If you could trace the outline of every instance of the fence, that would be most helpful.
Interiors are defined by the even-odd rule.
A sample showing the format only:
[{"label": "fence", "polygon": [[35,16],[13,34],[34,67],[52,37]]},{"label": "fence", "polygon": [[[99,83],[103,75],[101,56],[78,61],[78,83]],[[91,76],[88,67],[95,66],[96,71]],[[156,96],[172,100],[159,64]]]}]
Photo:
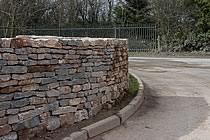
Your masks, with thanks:
[{"label": "fence", "polygon": [[[107,27],[87,28],[67,28],[47,29],[35,29],[37,28],[29,29],[17,28],[15,34],[20,34],[41,35],[48,35],[58,36],[79,37],[89,37],[110,38],[125,38],[129,39],[129,51],[151,52],[153,52],[157,51],[158,47],[158,36],[157,29],[156,25],[150,24],[146,24],[148,25],[129,26],[123,27]],[[6,28],[1,28],[2,31],[6,30],[4,29]]]}]

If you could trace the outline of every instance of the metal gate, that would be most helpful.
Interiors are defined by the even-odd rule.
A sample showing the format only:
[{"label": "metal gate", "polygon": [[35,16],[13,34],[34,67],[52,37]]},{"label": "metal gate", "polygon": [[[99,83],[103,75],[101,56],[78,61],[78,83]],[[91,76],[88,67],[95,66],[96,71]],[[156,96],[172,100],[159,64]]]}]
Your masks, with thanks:
[{"label": "metal gate", "polygon": [[21,32],[17,32],[16,34],[22,34],[41,35],[49,35],[58,36],[79,37],[86,37],[107,38],[124,38],[129,39],[129,51],[144,52],[153,52],[157,51],[157,43],[158,38],[157,29],[156,25],[150,24],[144,25],[120,27],[110,27],[90,28],[69,28],[45,29],[47,28],[41,29],[29,29],[21,30]]}]

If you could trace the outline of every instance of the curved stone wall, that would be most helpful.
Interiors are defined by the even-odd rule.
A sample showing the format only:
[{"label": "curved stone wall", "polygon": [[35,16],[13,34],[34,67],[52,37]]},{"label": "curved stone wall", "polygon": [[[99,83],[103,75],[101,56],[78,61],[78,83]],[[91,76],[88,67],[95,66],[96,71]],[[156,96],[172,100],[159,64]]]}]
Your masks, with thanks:
[{"label": "curved stone wall", "polygon": [[18,36],[15,38],[2,38],[0,41],[0,139],[17,138],[29,137],[44,130],[54,130],[60,127],[73,124],[92,117],[98,113],[104,105],[112,106],[118,100],[127,92],[128,86],[128,44],[126,39],[104,39],[82,38],[73,38],[38,36]]}]

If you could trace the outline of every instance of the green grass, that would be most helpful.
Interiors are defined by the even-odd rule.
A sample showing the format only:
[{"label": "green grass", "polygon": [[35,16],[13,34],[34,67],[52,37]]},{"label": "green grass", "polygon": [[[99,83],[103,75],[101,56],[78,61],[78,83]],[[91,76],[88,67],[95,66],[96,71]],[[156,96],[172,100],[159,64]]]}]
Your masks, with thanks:
[{"label": "green grass", "polygon": [[138,81],[134,76],[130,74],[129,77],[129,86],[128,93],[132,95],[132,96],[136,96],[138,92],[139,88],[139,84]]}]

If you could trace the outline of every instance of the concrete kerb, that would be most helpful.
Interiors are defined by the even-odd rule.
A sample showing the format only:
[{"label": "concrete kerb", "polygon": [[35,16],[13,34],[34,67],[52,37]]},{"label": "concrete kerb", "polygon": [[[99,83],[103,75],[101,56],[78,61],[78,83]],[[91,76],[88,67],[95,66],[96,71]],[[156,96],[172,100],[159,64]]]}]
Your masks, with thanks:
[{"label": "concrete kerb", "polygon": [[103,133],[112,129],[122,124],[136,112],[143,103],[145,97],[144,92],[144,85],[143,83],[135,74],[131,73],[138,81],[139,83],[139,90],[137,96],[125,107],[119,111],[118,112],[117,114],[105,119],[88,126],[81,129],[81,131],[73,133],[68,137],[67,137],[62,140],[88,140],[88,138],[92,138]]},{"label": "concrete kerb", "polygon": [[144,85],[142,81],[142,80],[139,79],[138,76],[137,76],[134,74],[130,72],[130,74],[131,74],[138,80],[139,86],[139,90],[135,98],[125,107],[119,111],[116,115],[120,117],[121,123],[121,124],[123,123],[135,113],[143,103],[145,95],[144,97]]}]

